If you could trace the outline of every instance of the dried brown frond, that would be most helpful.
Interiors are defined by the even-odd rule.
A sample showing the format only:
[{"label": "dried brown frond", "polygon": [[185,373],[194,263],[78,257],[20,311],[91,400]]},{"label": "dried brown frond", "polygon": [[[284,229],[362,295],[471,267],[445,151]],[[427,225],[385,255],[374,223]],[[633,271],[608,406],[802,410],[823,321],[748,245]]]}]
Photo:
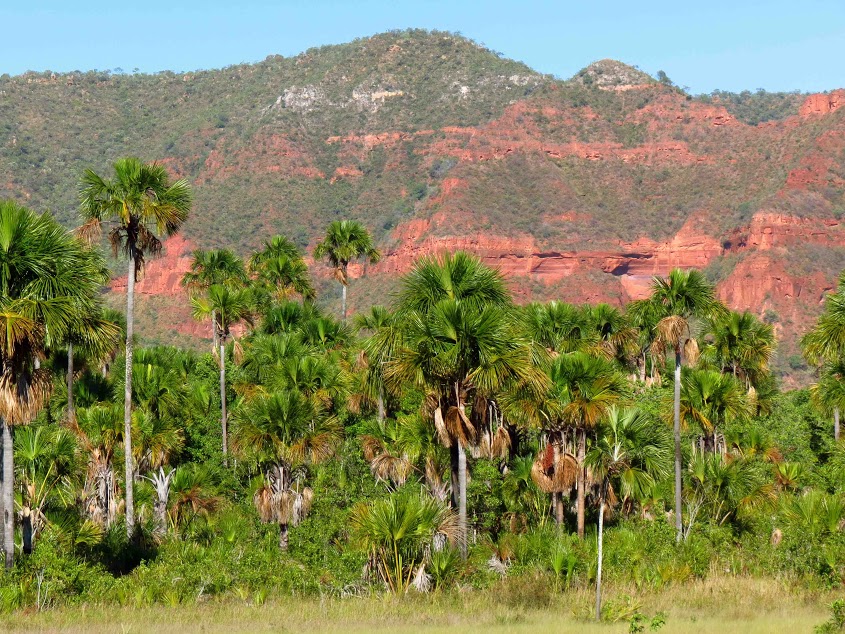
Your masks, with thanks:
[{"label": "dried brown frond", "polygon": [[499,427],[493,437],[491,452],[491,457],[495,458],[506,459],[509,455],[511,447],[511,440],[510,435],[505,427]]},{"label": "dried brown frond", "polygon": [[14,381],[12,376],[8,374],[0,376],[0,417],[4,418],[11,425],[27,424],[33,420],[42,408],[50,394],[52,386],[49,372],[45,369],[38,369],[31,374],[28,381],[20,379]]},{"label": "dried brown frond", "polygon": [[676,315],[672,315],[664,318],[659,321],[656,328],[658,335],[658,339],[662,341],[666,346],[674,348],[686,335],[688,328],[687,321],[682,317]]},{"label": "dried brown frond", "polygon": [[379,455],[385,451],[383,443],[377,438],[371,435],[363,435],[361,438],[361,442],[365,459],[369,462],[371,462]]},{"label": "dried brown frond", "polygon": [[545,493],[550,493],[554,492],[554,482],[552,478],[547,475],[545,469],[543,468],[542,453],[535,460],[533,464],[531,473],[532,479],[541,491]]},{"label": "dried brown frond", "polygon": [[100,220],[93,218],[91,218],[73,232],[81,239],[89,245],[99,240],[102,232],[102,226]]},{"label": "dried brown frond", "polygon": [[270,487],[265,485],[256,491],[253,500],[262,522],[267,523],[276,520],[276,514],[273,502],[273,495]]},{"label": "dried brown frond", "polygon": [[447,448],[452,446],[452,439],[448,432],[442,413],[442,409],[438,406],[434,411],[434,422],[438,437],[441,443]]},{"label": "dried brown frond", "polygon": [[244,350],[242,345],[240,341],[233,337],[233,359],[235,363],[239,365],[243,362],[244,354]]},{"label": "dried brown frond", "polygon": [[684,359],[687,364],[692,366],[697,363],[699,356],[699,347],[696,339],[692,338],[686,341],[684,345]]},{"label": "dried brown frond", "polygon": [[277,497],[278,501],[276,511],[277,513],[276,518],[279,524],[289,524],[293,515],[293,504],[295,500],[295,494],[290,491],[282,491]]},{"label": "dried brown frond", "polygon": [[572,454],[566,453],[561,453],[554,467],[553,480],[553,492],[562,493],[570,489],[576,483],[578,467],[577,460]]}]

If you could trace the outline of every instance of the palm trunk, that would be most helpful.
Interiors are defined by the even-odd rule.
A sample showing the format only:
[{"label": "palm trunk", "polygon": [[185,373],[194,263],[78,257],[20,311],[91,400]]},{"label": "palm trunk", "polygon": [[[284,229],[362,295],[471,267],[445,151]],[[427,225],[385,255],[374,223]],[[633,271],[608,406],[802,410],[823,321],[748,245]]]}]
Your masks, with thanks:
[{"label": "palm trunk", "polygon": [[377,404],[378,414],[378,421],[383,422],[386,416],[385,400],[384,393],[384,389],[383,385],[379,385],[378,394]]},{"label": "palm trunk", "polygon": [[455,440],[449,449],[450,453],[450,472],[451,494],[451,506],[453,510],[457,510],[459,506],[459,493],[460,489],[459,478],[459,453],[457,440]]},{"label": "palm trunk", "polygon": [[221,336],[219,349],[220,357],[220,381],[221,415],[222,437],[222,449],[224,466],[228,466],[228,461],[227,416],[225,362],[225,346],[223,338]]},{"label": "palm trunk", "polygon": [[605,488],[603,483],[600,493],[600,502],[598,526],[598,542],[597,565],[596,588],[595,621],[601,621],[601,592],[602,574],[603,552],[603,523],[605,503]]},{"label": "palm trunk", "polygon": [[580,429],[578,432],[578,461],[577,484],[577,535],[579,539],[583,539],[585,535],[585,507],[586,467],[585,463],[586,443],[586,430]]},{"label": "palm trunk", "polygon": [[75,417],[73,390],[74,357],[73,352],[73,343],[68,343],[68,354],[67,385],[67,418],[72,421]]},{"label": "palm trunk", "polygon": [[639,369],[639,374],[640,382],[644,384],[645,383],[647,366],[647,361],[646,352],[644,351],[641,356],[642,363]]},{"label": "palm trunk", "polygon": [[217,330],[216,309],[212,309],[211,315],[212,327],[212,342],[213,346],[212,348],[215,352],[218,348],[218,335]]},{"label": "palm trunk", "polygon": [[840,437],[840,412],[838,407],[834,407],[834,438],[837,443]]},{"label": "palm trunk", "polygon": [[0,426],[2,426],[2,490],[3,512],[3,540],[5,555],[5,569],[12,569],[14,562],[14,475],[13,432],[12,427],[4,419],[0,419]]},{"label": "palm trunk", "polygon": [[466,453],[464,448],[458,441],[458,473],[459,495],[459,531],[462,537],[461,550],[463,558],[466,559],[467,555],[468,538],[467,515],[467,501],[466,496],[467,490],[467,472]]},{"label": "palm trunk", "polygon": [[[564,519],[564,508],[561,492],[553,492],[553,501],[556,523],[557,527],[562,527]],[[555,479],[557,479],[557,474],[556,472],[559,464],[560,454],[560,446],[558,442],[553,442],[553,455],[555,475]]]},{"label": "palm trunk", "polygon": [[343,282],[342,287],[342,319],[345,324],[347,320],[347,284]]},{"label": "palm trunk", "polygon": [[134,474],[131,435],[133,339],[134,322],[135,254],[131,251],[129,259],[127,287],[127,321],[124,404],[124,442],[125,464],[125,514],[127,534],[131,539],[134,531]]},{"label": "palm trunk", "polygon": [[289,539],[288,532],[288,523],[280,523],[279,526],[280,531],[279,534],[279,547],[282,552],[287,552]]},{"label": "palm trunk", "polygon": [[681,379],[681,350],[680,343],[676,344],[675,357],[674,394],[674,415],[673,426],[674,432],[675,468],[675,511],[676,541],[680,542],[683,538],[682,505],[682,458],[680,424],[680,401]]}]

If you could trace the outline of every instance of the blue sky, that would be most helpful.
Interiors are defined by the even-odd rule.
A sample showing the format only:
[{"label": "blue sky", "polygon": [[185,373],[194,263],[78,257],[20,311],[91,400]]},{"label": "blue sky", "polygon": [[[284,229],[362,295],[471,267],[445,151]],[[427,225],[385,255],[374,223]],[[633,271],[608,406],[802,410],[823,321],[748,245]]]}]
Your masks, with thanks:
[{"label": "blue sky", "polygon": [[750,89],[819,91],[845,86],[845,0],[772,0],[700,1],[572,1],[430,0],[411,2],[400,0],[333,0],[287,1],[177,0],[128,3],[93,0],[0,0],[0,73],[18,74],[30,70],[139,69],[144,72],[193,70],[261,60],[271,54],[293,55],[310,47],[347,41],[387,30],[414,27],[459,32],[540,71],[566,78],[594,60],[609,57],[635,65],[652,74],[662,68],[675,82],[696,92]]}]

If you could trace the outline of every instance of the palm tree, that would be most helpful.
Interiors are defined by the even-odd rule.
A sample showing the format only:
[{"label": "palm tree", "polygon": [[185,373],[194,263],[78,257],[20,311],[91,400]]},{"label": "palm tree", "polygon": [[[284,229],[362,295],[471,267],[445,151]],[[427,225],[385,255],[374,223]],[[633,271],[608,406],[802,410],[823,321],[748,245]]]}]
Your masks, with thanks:
[{"label": "palm tree", "polygon": [[288,545],[288,528],[290,524],[297,525],[308,512],[313,494],[312,490],[301,483],[305,473],[299,467],[324,461],[332,455],[341,437],[341,428],[334,418],[326,416],[314,407],[314,403],[293,389],[269,394],[261,394],[241,405],[235,412],[234,447],[244,458],[252,458],[264,472],[263,484],[256,491],[254,501],[264,522],[276,521],[280,527],[279,541],[280,549],[286,552]]},{"label": "palm tree", "polygon": [[[184,274],[181,282],[189,291],[190,295],[206,293],[212,285],[245,284],[249,281],[242,260],[231,251],[226,249],[214,250],[206,250],[198,249],[193,252],[190,270]],[[218,350],[218,335],[214,310],[211,315],[213,348],[215,355]]]},{"label": "palm tree", "polygon": [[693,421],[701,427],[704,435],[701,441],[701,450],[724,453],[726,449],[723,439],[720,439],[718,431],[720,425],[735,420],[742,420],[750,417],[750,409],[746,393],[732,375],[724,374],[711,370],[702,370],[696,369],[683,373],[681,393],[681,420],[684,424],[688,421]]},{"label": "palm tree", "polygon": [[[13,430],[15,426],[28,424],[41,409],[52,387],[49,370],[39,365],[48,347],[57,345],[82,323],[86,315],[98,314],[101,309],[97,299],[101,285],[107,280],[106,267],[101,257],[67,232],[47,214],[39,215],[11,201],[0,201],[0,429],[2,433],[2,485],[3,531],[6,567],[12,567],[14,559],[14,471]],[[115,335],[114,328],[86,332],[86,338],[106,345]]]},{"label": "palm tree", "polygon": [[385,373],[386,380],[396,386],[413,385],[428,394],[424,413],[432,418],[442,443],[451,450],[452,504],[458,511],[461,529],[466,531],[466,447],[474,443],[478,435],[477,423],[484,407],[475,409],[468,415],[465,405],[476,402],[476,397],[489,398],[509,381],[540,386],[544,384],[543,372],[534,364],[529,343],[520,331],[500,274],[483,265],[478,259],[463,252],[439,259],[423,258],[403,280],[397,304],[398,329],[402,334],[394,358],[387,363]]},{"label": "palm tree", "polygon": [[121,413],[118,406],[109,404],[100,404],[89,408],[80,409],[77,416],[70,423],[70,429],[76,436],[81,447],[88,455],[88,465],[82,495],[85,515],[92,521],[107,528],[114,522],[118,511],[118,485],[114,469],[114,454],[123,437],[123,429]]},{"label": "palm tree", "polygon": [[267,307],[272,305],[271,299],[278,303],[288,300],[292,295],[297,294],[307,301],[314,301],[315,292],[310,280],[307,267],[298,248],[284,236],[277,235],[266,242],[263,250],[252,255],[249,261],[249,269],[256,277],[256,288],[260,303]]},{"label": "palm tree", "polygon": [[352,539],[370,555],[369,566],[374,569],[389,591],[395,594],[404,594],[413,585],[422,589],[428,587],[428,578],[425,572],[429,552],[434,546],[435,537],[441,534],[454,544],[464,537],[453,513],[440,502],[420,493],[411,493],[403,491],[370,503],[361,503],[354,508],[350,517]]},{"label": "palm tree", "polygon": [[825,363],[820,370],[819,380],[809,388],[814,403],[821,411],[828,415],[832,413],[834,420],[834,440],[838,442],[840,435],[840,413],[845,406],[845,358],[840,358],[839,360]]},{"label": "palm tree", "polygon": [[370,235],[363,225],[355,221],[343,220],[332,222],[329,226],[324,240],[317,244],[314,253],[315,259],[327,259],[330,265],[334,268],[336,277],[342,286],[342,318],[345,323],[347,316],[347,301],[348,267],[350,262],[363,258],[372,263],[378,262],[381,256],[373,243]]},{"label": "palm tree", "polygon": [[561,421],[567,423],[577,436],[577,499],[576,504],[578,537],[583,539],[585,531],[586,459],[586,444],[588,432],[592,432],[612,407],[628,394],[628,386],[623,376],[615,369],[610,361],[600,357],[593,357],[581,351],[567,355],[563,355],[554,360],[549,372],[551,383],[563,396],[559,416]]},{"label": "palm tree", "polygon": [[130,536],[134,530],[133,468],[131,447],[132,367],[134,328],[134,285],[143,268],[146,256],[157,254],[161,249],[161,241],[154,231],[163,236],[171,236],[177,232],[188,216],[192,203],[192,192],[186,180],[181,179],[171,183],[165,168],[157,163],[146,164],[133,156],[115,161],[113,180],[105,179],[89,169],[84,172],[80,182],[81,213],[84,223],[79,232],[90,239],[98,235],[104,222],[110,226],[109,239],[114,255],[122,251],[128,258],[127,287],[127,312],[124,411],[124,426],[126,490],[126,516],[127,532]]},{"label": "palm tree", "polygon": [[761,381],[769,372],[769,364],[774,353],[775,339],[772,327],[768,324],[762,322],[748,311],[741,313],[730,311],[728,314],[709,320],[707,330],[712,341],[705,347],[702,356],[711,361],[722,373],[729,373],[739,380],[744,382],[746,389],[757,388]]},{"label": "palm tree", "polygon": [[[81,353],[84,360],[101,364],[113,357],[118,346],[117,338],[122,329],[122,319],[111,310],[102,310],[100,314],[88,314],[68,332],[65,341],[67,345],[67,370],[66,374],[67,392],[67,401],[66,418],[71,421],[75,415],[74,393],[75,355]],[[99,337],[92,337],[90,333],[104,333],[112,331],[113,335],[106,339]]]},{"label": "palm tree", "polygon": [[813,328],[802,337],[801,342],[805,357],[810,364],[828,367],[822,371],[823,377],[815,391],[817,395],[817,402],[830,405],[834,415],[834,439],[838,442],[840,435],[840,413],[842,405],[834,395],[841,390],[836,384],[842,374],[836,369],[841,367],[845,358],[845,272],[840,277],[836,292],[826,296],[824,311]]},{"label": "palm tree", "polygon": [[224,285],[214,284],[209,287],[205,297],[192,297],[191,301],[193,309],[194,318],[200,320],[214,314],[216,335],[220,348],[216,351],[219,356],[219,371],[220,375],[219,384],[221,405],[222,450],[224,465],[228,465],[228,424],[226,386],[226,363],[225,346],[231,334],[231,326],[240,321],[252,322],[252,305],[250,293],[245,289],[233,289]]},{"label": "palm tree", "polygon": [[674,268],[666,279],[654,277],[651,298],[634,302],[629,311],[636,315],[649,315],[657,318],[655,343],[663,350],[673,350],[675,357],[674,391],[675,481],[675,508],[676,538],[679,542],[683,537],[682,504],[682,465],[680,417],[681,366],[684,357],[694,363],[698,351],[697,344],[692,334],[692,319],[712,319],[724,314],[726,309],[715,297],[713,286],[709,283],[701,272],[695,270],[685,271]]},{"label": "palm tree", "polygon": [[276,259],[280,257],[286,257],[293,260],[302,259],[302,256],[297,246],[283,235],[274,235],[271,239],[265,242],[262,250],[255,253],[249,259],[248,267],[251,272],[256,273],[261,269],[262,265],[268,261]]},{"label": "palm tree", "polygon": [[76,446],[73,435],[66,429],[59,427],[51,427],[43,426],[26,426],[19,430],[14,439],[15,453],[18,463],[16,468],[21,491],[21,507],[23,542],[23,552],[27,554],[31,552],[33,543],[48,522],[46,512],[47,506],[51,504],[66,508],[75,502],[74,495],[63,495],[63,493],[74,490],[73,481],[76,474]]},{"label": "palm tree", "polygon": [[378,420],[384,420],[386,413],[387,385],[384,378],[385,365],[394,357],[399,337],[396,329],[398,323],[394,315],[388,310],[381,306],[372,306],[369,314],[360,314],[356,316],[355,326],[359,331],[366,330],[371,334],[364,340],[363,349],[363,360],[365,364],[363,382],[365,396],[371,404],[373,398],[376,402]]},{"label": "palm tree", "polygon": [[649,420],[645,414],[636,408],[620,409],[615,406],[608,410],[607,415],[596,428],[596,440],[587,457],[587,463],[599,487],[598,545],[597,561],[595,617],[598,622],[601,617],[601,593],[603,546],[603,530],[605,511],[609,499],[636,497],[641,497],[651,489],[657,480],[668,477],[671,471],[671,441],[663,427]]}]

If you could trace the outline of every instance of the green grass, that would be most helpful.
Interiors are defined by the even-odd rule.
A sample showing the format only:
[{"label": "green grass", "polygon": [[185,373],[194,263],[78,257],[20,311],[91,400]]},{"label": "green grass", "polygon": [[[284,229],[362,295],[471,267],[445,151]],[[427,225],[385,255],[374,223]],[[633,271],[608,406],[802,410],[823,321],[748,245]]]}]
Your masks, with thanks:
[{"label": "green grass", "polygon": [[111,608],[89,606],[38,613],[20,613],[4,619],[0,631],[31,632],[154,632],[182,634],[197,632],[302,632],[351,633],[376,631],[408,633],[521,632],[629,632],[629,614],[636,610],[647,616],[645,632],[652,615],[664,611],[667,623],[660,631],[683,634],[706,632],[763,634],[808,632],[827,619],[827,606],[835,597],[832,593],[790,589],[788,584],[772,580],[745,578],[713,578],[699,582],[676,586],[657,593],[635,594],[623,589],[612,589],[607,596],[608,611],[617,614],[619,620],[597,624],[588,621],[593,599],[590,589],[550,596],[540,590],[534,597],[548,597],[547,605],[527,607],[520,593],[504,587],[484,592],[456,591],[445,595],[411,596],[403,600],[389,597],[302,599],[289,597],[272,600],[260,606],[251,605],[251,597],[240,600],[232,598],[189,606],[135,608]]}]

